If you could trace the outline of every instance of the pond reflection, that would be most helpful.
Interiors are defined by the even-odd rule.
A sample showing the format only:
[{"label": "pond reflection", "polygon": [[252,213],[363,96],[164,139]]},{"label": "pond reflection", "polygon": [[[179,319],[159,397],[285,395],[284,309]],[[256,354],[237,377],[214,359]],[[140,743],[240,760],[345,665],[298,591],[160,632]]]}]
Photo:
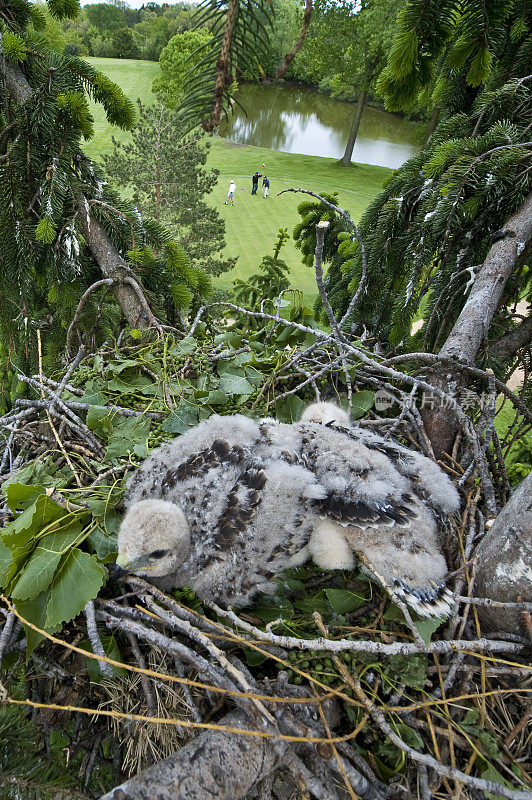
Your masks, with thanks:
[{"label": "pond reflection", "polygon": [[[339,158],[343,155],[354,111],[354,104],[336,100],[310,89],[287,87],[259,86],[251,84],[240,87],[237,95],[238,101],[246,110],[247,116],[235,102],[233,115],[220,126],[220,135],[238,142],[293,153]],[[395,168],[420,151],[415,140],[415,124],[404,121],[402,117],[372,108],[366,107],[363,113],[352,161]]]}]

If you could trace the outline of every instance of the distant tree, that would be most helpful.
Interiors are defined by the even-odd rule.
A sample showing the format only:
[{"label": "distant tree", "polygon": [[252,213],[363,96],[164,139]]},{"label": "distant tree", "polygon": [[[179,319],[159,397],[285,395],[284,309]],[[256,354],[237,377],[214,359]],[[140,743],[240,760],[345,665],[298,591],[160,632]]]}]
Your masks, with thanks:
[{"label": "distant tree", "polygon": [[105,32],[111,32],[123,27],[127,27],[127,21],[123,10],[113,5],[106,3],[99,3],[97,4],[91,4],[84,6],[83,12],[90,24],[96,28],[100,33]]},{"label": "distant tree", "polygon": [[132,141],[123,144],[113,139],[114,152],[103,157],[105,171],[117,187],[130,187],[133,192],[133,200],[142,213],[147,213],[171,228],[173,234],[185,250],[194,265],[200,266],[215,275],[234,267],[235,259],[222,259],[219,252],[225,247],[225,224],[217,211],[205,202],[204,197],[211,192],[217,181],[218,171],[204,169],[210,144],[200,135],[195,134],[192,140],[185,140],[185,131],[175,111],[169,110],[162,103],[146,107],[138,100],[139,119],[132,133]]},{"label": "distant tree", "polygon": [[160,69],[160,75],[155,78],[152,89],[154,93],[161,97],[168,108],[175,108],[183,98],[186,82],[186,75],[200,59],[201,55],[197,52],[199,48],[203,48],[211,38],[210,34],[203,29],[199,29],[178,34],[172,37],[166,47],[162,51],[159,59]]},{"label": "distant tree", "polygon": [[128,58],[132,59],[139,58],[139,50],[133,38],[133,35],[131,29],[125,27],[114,30],[112,37],[112,41],[114,52],[114,56],[118,58]]},{"label": "distant tree", "polygon": [[346,166],[350,165],[362,115],[368,95],[374,93],[375,83],[384,66],[392,42],[397,14],[403,0],[368,0],[360,5],[346,0],[321,0],[315,5],[312,27],[305,44],[303,53],[309,76],[337,95],[357,96],[348,140],[341,161]]}]

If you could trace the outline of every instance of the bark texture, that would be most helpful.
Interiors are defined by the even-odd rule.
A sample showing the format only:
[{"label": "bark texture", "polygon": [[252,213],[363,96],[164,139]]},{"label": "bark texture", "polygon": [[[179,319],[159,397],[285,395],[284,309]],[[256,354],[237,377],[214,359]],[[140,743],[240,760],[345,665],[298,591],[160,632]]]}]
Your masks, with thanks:
[{"label": "bark texture", "polygon": [[94,217],[90,215],[89,206],[85,198],[81,197],[77,203],[78,218],[86,242],[104,277],[119,280],[118,284],[111,288],[118,302],[130,327],[140,329],[156,324],[155,320],[148,307],[142,303],[137,293],[130,284],[119,282],[124,278],[129,277],[136,281],[136,277],[117,249],[113,244],[102,226]]},{"label": "bark texture", "polygon": [[490,355],[501,360],[506,360],[523,348],[532,344],[532,314],[507,334],[494,343],[490,348]]},{"label": "bark texture", "polygon": [[[475,575],[476,594],[500,602],[532,602],[532,472],[517,489],[499,515],[477,549],[478,563]],[[526,634],[522,612],[514,609],[504,609],[479,606],[477,610],[482,623],[492,629],[514,633],[521,631]]]},{"label": "bark texture", "polygon": [[[202,800],[238,800],[244,797],[256,783],[269,775],[280,764],[272,740],[220,732],[206,731],[174,754],[127,781],[103,796],[101,800]],[[221,724],[246,729],[248,725],[246,715],[242,712],[235,712],[223,718]]]}]

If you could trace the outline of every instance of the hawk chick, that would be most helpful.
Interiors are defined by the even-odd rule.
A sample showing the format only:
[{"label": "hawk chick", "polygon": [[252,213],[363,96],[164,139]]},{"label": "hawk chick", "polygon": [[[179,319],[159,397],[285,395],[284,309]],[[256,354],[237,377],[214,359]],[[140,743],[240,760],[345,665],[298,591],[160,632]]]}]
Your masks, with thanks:
[{"label": "hawk chick", "polygon": [[131,478],[126,494],[126,513],[118,535],[119,563],[129,571],[153,577],[165,589],[188,585],[202,598],[233,605],[246,605],[258,591],[272,592],[276,576],[285,568],[301,564],[311,557],[322,569],[351,569],[355,553],[368,571],[376,577],[392,595],[404,599],[422,615],[441,614],[449,610],[450,596],[445,589],[446,564],[438,544],[438,526],[458,508],[458,496],[451,482],[432,461],[382,437],[350,425],[348,415],[332,403],[317,403],[308,407],[299,423],[285,424],[267,418],[258,423],[243,416],[211,417],[151,455]]}]

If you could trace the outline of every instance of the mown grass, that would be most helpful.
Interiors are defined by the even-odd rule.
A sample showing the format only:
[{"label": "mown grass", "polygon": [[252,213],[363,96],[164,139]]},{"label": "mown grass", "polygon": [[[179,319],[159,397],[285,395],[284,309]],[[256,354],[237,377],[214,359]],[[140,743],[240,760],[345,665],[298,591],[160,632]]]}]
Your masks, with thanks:
[{"label": "mown grass", "polygon": [[[222,288],[229,288],[235,277],[245,278],[257,270],[264,254],[271,253],[279,227],[287,227],[290,234],[300,219],[296,209],[305,197],[300,194],[278,194],[289,188],[305,188],[319,193],[339,191],[339,203],[357,220],[391,173],[389,169],[369,165],[353,164],[346,169],[335,159],[285,153],[264,148],[236,145],[217,136],[212,136],[208,165],[220,171],[219,181],[212,193],[210,202],[219,209],[226,222],[226,255],[239,257],[234,270],[218,277],[215,283]],[[130,99],[150,103],[155,99],[151,92],[151,84],[159,68],[155,62],[97,58],[86,59],[119,84]],[[95,137],[85,145],[86,153],[97,160],[101,154],[112,150],[111,135],[123,141],[131,134],[118,130],[107,122],[102,107],[91,104],[94,117]],[[283,257],[290,267],[290,279],[293,286],[302,290],[307,301],[311,302],[315,289],[314,275],[302,262],[291,237],[283,251]],[[258,196],[251,196],[251,176],[255,170],[267,173],[271,182],[270,197],[265,200],[259,188]],[[236,181],[235,207],[223,205],[231,178]]]}]

